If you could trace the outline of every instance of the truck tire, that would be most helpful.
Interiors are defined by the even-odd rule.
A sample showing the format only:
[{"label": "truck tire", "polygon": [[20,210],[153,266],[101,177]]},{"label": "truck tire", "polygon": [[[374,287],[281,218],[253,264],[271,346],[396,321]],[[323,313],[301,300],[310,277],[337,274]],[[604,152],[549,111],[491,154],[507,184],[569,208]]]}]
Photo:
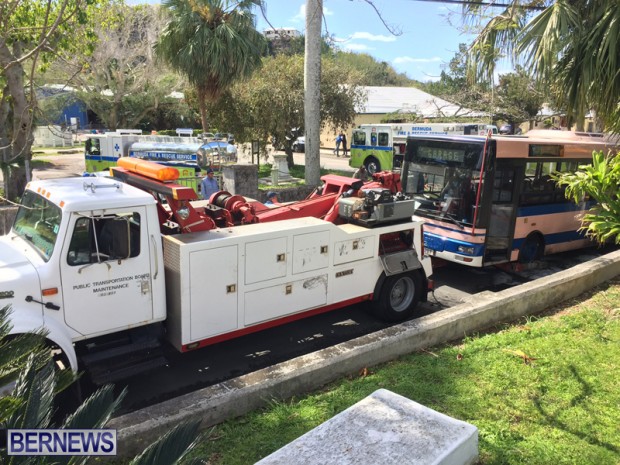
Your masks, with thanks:
[{"label": "truck tire", "polygon": [[381,171],[381,167],[380,163],[376,158],[371,156],[371,157],[367,158],[364,163],[367,171],[370,175],[374,174],[380,171]]},{"label": "truck tire", "polygon": [[382,284],[378,298],[374,303],[373,313],[379,318],[384,321],[395,322],[403,321],[411,317],[414,313],[422,292],[422,281],[418,271],[403,273],[386,277]]}]

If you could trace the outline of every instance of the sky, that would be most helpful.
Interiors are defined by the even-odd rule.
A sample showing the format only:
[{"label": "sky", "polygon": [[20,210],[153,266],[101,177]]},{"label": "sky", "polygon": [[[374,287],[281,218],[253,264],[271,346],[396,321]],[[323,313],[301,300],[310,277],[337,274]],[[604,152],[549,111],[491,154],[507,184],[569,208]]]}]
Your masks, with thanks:
[{"label": "sky", "polygon": [[[459,29],[462,24],[461,5],[415,0],[371,0],[391,29],[399,31],[400,35],[393,35],[383,24],[380,18],[367,0],[323,0],[324,18],[322,32],[334,37],[336,46],[344,50],[370,54],[378,60],[387,62],[398,72],[404,73],[409,77],[423,82],[438,80],[441,72],[457,52],[460,43],[470,43],[473,39],[474,35],[462,33]],[[256,10],[257,27],[259,31],[272,28],[293,28],[305,35],[305,8],[306,0],[266,0],[266,19]],[[159,3],[159,0],[126,0],[127,4],[150,3]]]},{"label": "sky", "polygon": [[[367,53],[379,60],[389,63],[396,71],[405,73],[408,77],[421,81],[437,80],[441,72],[458,51],[459,43],[469,43],[473,39],[472,35],[462,33],[457,26],[461,26],[460,6],[425,1],[407,0],[373,0],[375,5],[388,26],[401,32],[399,36],[392,35],[384,25],[372,6],[363,0],[324,0],[323,5],[324,12],[323,33],[334,37],[336,46],[343,50]],[[305,34],[305,0],[266,0],[266,18],[274,28],[294,28]],[[261,31],[270,27],[258,11],[257,16],[257,29]]]}]

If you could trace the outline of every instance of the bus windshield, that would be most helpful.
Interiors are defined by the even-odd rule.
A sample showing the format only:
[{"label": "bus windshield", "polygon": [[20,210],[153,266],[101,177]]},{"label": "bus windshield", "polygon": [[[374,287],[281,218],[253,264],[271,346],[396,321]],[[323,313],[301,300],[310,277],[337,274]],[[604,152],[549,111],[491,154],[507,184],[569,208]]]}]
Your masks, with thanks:
[{"label": "bus windshield", "polygon": [[409,162],[407,176],[406,193],[413,196],[418,205],[416,215],[446,220],[461,226],[466,225],[473,225],[476,197],[483,157],[484,141],[468,142],[445,140],[422,139],[418,140],[413,138],[408,141],[406,157]]},{"label": "bus windshield", "polygon": [[60,208],[43,197],[31,191],[26,190],[23,195],[21,204],[16,216],[13,227],[13,231],[33,246],[33,248],[39,252],[45,261],[49,260],[53,252],[57,237],[61,221],[62,213]]}]

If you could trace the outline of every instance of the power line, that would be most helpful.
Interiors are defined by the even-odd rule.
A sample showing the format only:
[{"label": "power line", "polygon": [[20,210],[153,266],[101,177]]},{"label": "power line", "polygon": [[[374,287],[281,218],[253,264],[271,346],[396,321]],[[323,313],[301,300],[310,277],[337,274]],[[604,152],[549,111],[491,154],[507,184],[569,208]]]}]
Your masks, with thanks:
[{"label": "power line", "polygon": [[[486,2],[484,1],[460,0],[411,0],[409,1],[432,2],[450,4],[474,5],[506,8],[512,6],[511,4],[507,3],[499,3],[491,1]],[[541,11],[546,9],[547,7],[543,6],[525,5],[520,5],[519,8],[530,10],[536,10]]]}]

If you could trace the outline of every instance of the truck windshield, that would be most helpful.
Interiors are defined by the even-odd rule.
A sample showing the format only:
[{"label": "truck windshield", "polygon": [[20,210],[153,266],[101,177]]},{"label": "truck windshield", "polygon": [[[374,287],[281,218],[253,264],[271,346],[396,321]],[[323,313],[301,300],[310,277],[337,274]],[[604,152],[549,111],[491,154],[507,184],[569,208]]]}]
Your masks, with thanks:
[{"label": "truck windshield", "polygon": [[15,219],[13,226],[13,231],[19,236],[31,244],[35,250],[39,252],[45,261],[49,260],[53,252],[57,237],[61,221],[62,213],[60,208],[43,197],[31,191],[26,190],[22,198],[22,202]]}]

